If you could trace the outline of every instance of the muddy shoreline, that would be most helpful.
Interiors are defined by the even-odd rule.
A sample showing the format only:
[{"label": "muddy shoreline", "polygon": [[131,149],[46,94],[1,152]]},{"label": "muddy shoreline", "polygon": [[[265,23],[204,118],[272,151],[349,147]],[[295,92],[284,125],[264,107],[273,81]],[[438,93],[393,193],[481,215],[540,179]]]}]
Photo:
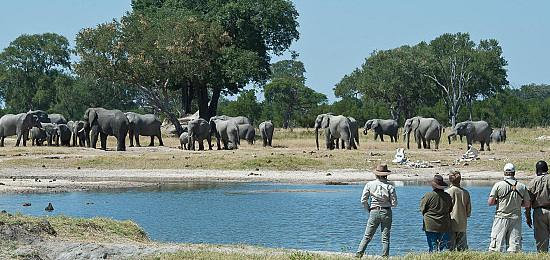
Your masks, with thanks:
[{"label": "muddy shoreline", "polygon": [[[251,171],[239,170],[208,170],[174,169],[145,170],[123,169],[112,170],[88,169],[52,169],[14,168],[10,169],[2,168],[0,172],[0,193],[49,193],[68,192],[81,190],[156,186],[166,182],[188,182],[192,181],[203,182],[277,182],[301,184],[314,184],[343,183],[360,184],[376,179],[371,172],[352,169],[337,169],[318,171],[287,171],[255,170]],[[426,181],[431,179],[435,173],[441,173],[446,179],[452,167],[413,168],[394,165],[390,165],[390,169],[394,172],[389,176],[389,181]],[[472,172],[462,170],[463,180],[476,181],[497,181],[503,178],[503,173],[486,171]],[[521,180],[528,181],[532,176],[524,172],[517,172],[516,177]]]}]

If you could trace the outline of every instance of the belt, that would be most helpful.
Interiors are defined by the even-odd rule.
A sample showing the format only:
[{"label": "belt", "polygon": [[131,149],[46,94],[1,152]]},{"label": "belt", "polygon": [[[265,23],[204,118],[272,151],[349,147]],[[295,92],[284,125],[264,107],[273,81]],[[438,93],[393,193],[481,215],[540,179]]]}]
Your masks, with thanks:
[{"label": "belt", "polygon": [[391,208],[389,207],[371,207],[370,210],[382,210],[383,209],[388,210]]}]

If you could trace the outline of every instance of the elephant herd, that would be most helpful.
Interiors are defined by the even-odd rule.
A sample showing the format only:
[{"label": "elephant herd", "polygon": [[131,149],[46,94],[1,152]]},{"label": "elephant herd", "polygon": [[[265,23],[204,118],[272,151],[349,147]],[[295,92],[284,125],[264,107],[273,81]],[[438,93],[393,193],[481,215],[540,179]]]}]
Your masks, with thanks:
[{"label": "elephant herd", "polygon": [[[352,148],[357,149],[355,143],[359,143],[358,136],[358,125],[356,120],[351,117],[347,117],[330,113],[318,115],[315,122],[316,145],[319,150],[318,133],[319,128],[323,128],[325,132],[326,149],[331,149],[338,148],[338,139],[342,139],[342,148],[350,149]],[[490,142],[506,142],[506,131],[504,126],[500,129],[493,130],[486,121],[466,121],[456,124],[448,135],[449,145],[451,142],[451,137],[455,136],[466,137],[468,148],[477,140],[481,143],[481,152],[487,145],[487,150],[490,150]],[[413,134],[418,148],[431,149],[430,144],[432,140],[435,142],[435,149],[439,149],[439,144],[443,128],[435,118],[425,118],[418,116],[406,120],[403,129],[403,137],[407,139],[407,149],[410,149],[410,135]],[[366,122],[362,134],[367,135],[368,130],[374,130],[374,141],[379,137],[382,142],[384,135],[390,136],[391,142],[397,141],[399,125],[396,120],[371,119]]]},{"label": "elephant herd", "polygon": [[[200,118],[189,121],[185,130],[180,136],[181,149],[195,150],[195,142],[198,142],[198,150],[204,150],[204,146],[203,141],[206,140],[210,150],[213,148],[211,137],[215,135],[216,141],[217,149],[237,149],[241,140],[246,140],[249,144],[253,144],[255,133],[255,129],[248,118],[242,116],[232,117],[223,115],[219,116],[215,116],[207,120]],[[259,124],[260,134],[263,140],[263,146],[271,146],[274,129],[274,124],[270,121],[266,121]]]},{"label": "elephant herd", "polygon": [[72,141],[73,146],[89,147],[96,148],[98,138],[100,141],[101,149],[106,150],[106,141],[108,136],[115,136],[117,139],[117,151],[123,151],[126,149],[125,140],[127,134],[130,133],[130,146],[133,146],[132,137],[135,137],[136,145],[140,147],[139,140],[139,135],[151,136],[151,145],[155,144],[152,139],[156,136],[159,140],[160,145],[163,145],[160,129],[161,123],[154,115],[142,115],[131,112],[124,113],[119,110],[109,110],[102,108],[90,108],[85,111],[82,121],[68,121],[62,114],[48,114],[41,110],[31,111],[14,115],[10,114],[5,115],[0,118],[0,146],[4,146],[4,140],[6,136],[17,135],[16,146],[19,146],[21,139],[25,147],[30,132],[30,137],[32,144],[39,146],[47,142],[48,145],[55,145],[70,146]]},{"label": "elephant herd", "polygon": [[[17,135],[16,147],[22,142],[25,147],[29,134],[33,145],[43,145],[45,141],[49,145],[59,145],[70,146],[72,141],[72,146],[91,147],[95,149],[99,138],[101,149],[106,150],[107,136],[114,136],[117,140],[117,152],[126,150],[125,138],[129,136],[130,146],[140,146],[139,136],[151,136],[150,146],[154,146],[154,137],[158,138],[159,145],[163,145],[161,134],[161,122],[156,116],[149,114],[143,115],[131,112],[124,113],[119,110],[109,110],[102,108],[89,108],[84,112],[83,121],[67,121],[63,115],[57,114],[48,114],[39,110],[16,114],[8,114],[0,117],[0,146],[4,146],[4,137]],[[240,144],[240,140],[246,140],[249,144],[253,144],[255,133],[255,129],[247,117],[231,117],[222,115],[212,117],[208,121],[201,118],[190,120],[179,137],[182,149],[195,150],[195,142],[198,142],[198,150],[205,150],[203,141],[207,141],[208,149],[212,149],[212,136],[215,136],[217,149],[237,149]],[[315,126],[316,146],[319,150],[318,130],[323,127],[325,134],[326,149],[338,149],[340,145],[346,149],[356,149],[359,142],[359,124],[354,118],[330,113],[317,115]],[[478,140],[481,144],[481,152],[486,144],[489,151],[491,142],[506,142],[506,131],[504,127],[493,130],[486,121],[464,121],[456,124],[448,135],[449,144],[452,136],[466,137],[468,147]],[[409,150],[410,136],[412,132],[419,149],[423,147],[429,150],[431,141],[435,141],[435,149],[439,149],[439,143],[443,129],[437,120],[433,118],[414,117],[406,120],[403,129],[403,138],[407,137],[407,146]],[[374,141],[378,138],[384,142],[384,134],[390,137],[391,142],[397,142],[399,125],[396,120],[371,119],[366,122],[362,134],[367,135],[368,130],[374,130]],[[259,129],[263,142],[263,146],[271,146],[274,129],[272,121],[266,121],[259,124]]]}]

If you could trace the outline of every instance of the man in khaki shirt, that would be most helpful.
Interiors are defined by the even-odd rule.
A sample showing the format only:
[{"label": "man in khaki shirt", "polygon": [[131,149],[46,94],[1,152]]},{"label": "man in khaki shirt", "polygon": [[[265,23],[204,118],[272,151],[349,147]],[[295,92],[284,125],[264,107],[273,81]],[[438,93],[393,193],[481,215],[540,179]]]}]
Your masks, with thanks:
[{"label": "man in khaki shirt", "polygon": [[522,234],[521,207],[530,207],[530,198],[528,190],[526,186],[515,179],[515,167],[512,163],[507,163],[504,168],[504,173],[505,179],[495,184],[492,189],[488,201],[488,205],[497,207],[493,223],[491,234],[491,241],[489,247],[489,251],[502,251],[505,245],[509,247],[505,251],[516,253],[521,250],[522,238]]},{"label": "man in khaki shirt", "polygon": [[361,241],[355,257],[362,258],[368,244],[371,240],[379,225],[381,226],[383,250],[383,257],[389,257],[390,235],[392,220],[392,212],[391,207],[397,206],[397,198],[395,188],[388,182],[387,177],[391,173],[386,164],[381,164],[372,170],[376,177],[376,180],[367,183],[364,188],[361,199],[361,202],[366,211],[369,212],[369,217],[364,235]]},{"label": "man in khaki shirt", "polygon": [[[531,228],[534,223],[534,237],[536,241],[537,248],[537,252],[548,252],[549,248],[550,224],[550,200],[549,196],[550,188],[550,177],[548,174],[548,167],[546,161],[539,161],[536,165],[536,171],[537,175],[529,184],[529,193],[532,200],[530,207],[525,208],[526,223]],[[533,222],[531,219],[531,206],[533,209]]]},{"label": "man in khaki shirt", "polygon": [[460,186],[461,176],[460,171],[451,171],[449,175],[449,180],[451,184],[450,188],[445,191],[451,196],[453,203],[453,208],[451,212],[451,221],[450,244],[450,250],[454,250],[463,251],[468,249],[466,232],[467,228],[467,220],[471,215],[471,204],[469,192]]}]

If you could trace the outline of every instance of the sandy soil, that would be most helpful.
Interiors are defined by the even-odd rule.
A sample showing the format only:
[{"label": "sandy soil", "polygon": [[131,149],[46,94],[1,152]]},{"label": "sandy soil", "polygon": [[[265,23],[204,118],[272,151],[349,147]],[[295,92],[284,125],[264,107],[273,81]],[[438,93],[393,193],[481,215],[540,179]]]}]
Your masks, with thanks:
[{"label": "sandy soil", "polygon": [[[47,171],[29,168],[2,168],[0,172],[0,193],[37,193],[41,192],[48,193],[63,192],[87,189],[104,188],[139,187],[155,185],[160,185],[165,182],[198,181],[243,182],[269,182],[310,183],[315,184],[322,183],[364,183],[375,178],[374,173],[352,169],[333,169],[321,171],[271,171],[267,170],[249,171],[221,170],[189,170],[185,169],[133,170],[66,169],[48,169]],[[430,168],[417,168],[390,165],[390,169],[394,172],[389,176],[389,181],[423,181],[430,180],[436,172],[446,177],[451,167],[437,166]],[[500,180],[504,176],[499,172],[469,172],[462,169],[463,180]],[[519,171],[516,176],[521,179],[531,178],[525,173]]]}]

